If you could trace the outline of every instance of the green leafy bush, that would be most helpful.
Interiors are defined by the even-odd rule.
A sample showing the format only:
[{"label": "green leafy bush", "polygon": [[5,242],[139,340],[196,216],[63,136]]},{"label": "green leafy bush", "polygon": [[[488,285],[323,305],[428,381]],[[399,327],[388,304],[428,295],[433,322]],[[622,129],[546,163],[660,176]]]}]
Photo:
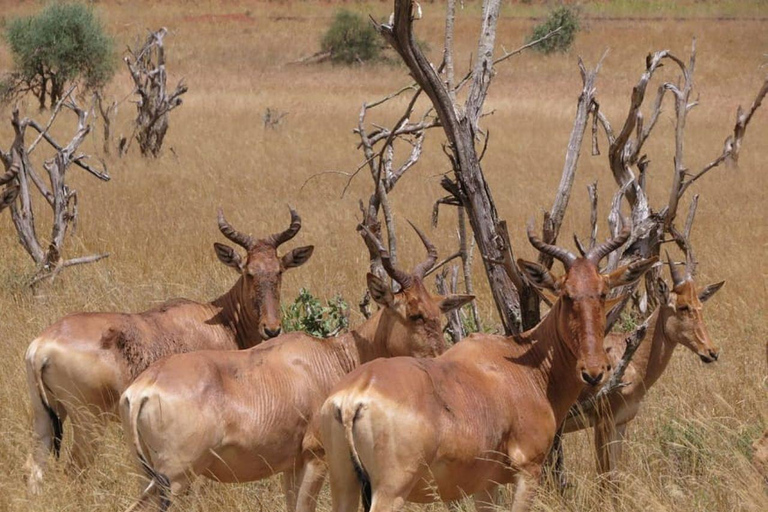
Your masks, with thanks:
[{"label": "green leafy bush", "polygon": [[54,104],[64,95],[66,84],[74,80],[82,80],[86,89],[100,88],[113,76],[115,69],[114,41],[106,32],[93,10],[83,4],[73,3],[51,3],[38,14],[11,20],[6,27],[5,38],[13,57],[15,69],[4,81],[2,91],[7,98],[30,91],[38,98],[41,110],[46,104],[46,99],[50,97],[50,105]]},{"label": "green leafy bush", "polygon": [[283,315],[282,328],[284,332],[301,331],[316,337],[328,337],[348,329],[349,306],[342,297],[338,295],[327,301],[325,306],[307,290],[302,288],[292,304],[283,308]]},{"label": "green leafy bush", "polygon": [[382,48],[382,40],[371,23],[360,15],[345,9],[336,12],[332,23],[322,39],[321,46],[323,51],[330,52],[332,62],[348,64],[359,63],[379,59]]},{"label": "green leafy bush", "polygon": [[534,27],[532,34],[529,36],[528,41],[533,41],[541,38],[559,27],[562,27],[558,33],[536,45],[534,49],[543,53],[549,54],[555,52],[565,52],[570,48],[580,28],[578,12],[575,8],[568,6],[560,6],[550,11],[546,20],[542,23]]}]

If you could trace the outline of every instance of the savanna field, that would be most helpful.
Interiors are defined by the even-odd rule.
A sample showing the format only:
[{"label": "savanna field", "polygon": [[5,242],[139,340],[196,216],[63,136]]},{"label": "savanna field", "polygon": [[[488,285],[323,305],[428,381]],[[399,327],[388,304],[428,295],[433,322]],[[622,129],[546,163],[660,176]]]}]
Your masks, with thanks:
[{"label": "savanna field", "polygon": [[[29,289],[34,264],[19,244],[8,212],[0,219],[0,511],[124,510],[137,495],[136,473],[117,422],[110,426],[95,465],[79,479],[70,478],[61,463],[51,465],[42,496],[31,498],[26,495],[23,466],[30,444],[30,420],[23,357],[28,343],[48,325],[67,313],[81,311],[142,311],[175,296],[207,301],[227,291],[238,276],[216,259],[212,243],[224,241],[215,223],[219,205],[236,228],[260,236],[287,228],[289,203],[303,216],[303,229],[290,246],[315,244],[315,254],[305,266],[284,274],[282,300],[289,303],[302,287],[323,298],[342,294],[352,306],[351,326],[363,322],[356,306],[365,289],[368,254],[355,229],[360,219],[358,200],[367,200],[374,187],[364,168],[341,197],[348,177],[331,171],[353,172],[363,160],[353,132],[362,102],[376,100],[410,83],[405,66],[393,62],[355,66],[292,63],[319,50],[322,35],[340,5],[380,20],[391,12],[392,2],[99,1],[93,5],[121,49],[164,25],[170,31],[165,40],[170,86],[183,77],[189,86],[183,105],[172,113],[162,157],[143,160],[134,146],[125,158],[102,155],[100,123],[82,149],[107,163],[112,180],[104,184],[73,166],[68,179],[79,195],[79,225],[65,248],[69,257],[109,251],[106,261],[66,269],[54,283]],[[542,488],[535,510],[768,510],[768,492],[750,463],[751,443],[768,425],[766,342],[768,335],[768,216],[764,207],[768,185],[768,111],[764,105],[749,125],[738,166],[718,168],[697,182],[691,191],[701,196],[692,238],[699,264],[698,283],[726,280],[725,288],[704,308],[710,335],[723,349],[717,364],[707,365],[681,347],[630,429],[621,470],[622,487],[616,504],[599,497],[590,432],[566,437],[565,456],[571,485],[564,496]],[[576,58],[591,66],[609,49],[597,81],[597,99],[615,129],[623,123],[632,87],[643,73],[647,53],[667,48],[686,61],[695,36],[698,50],[694,96],[700,103],[689,115],[685,142],[687,167],[697,171],[720,154],[723,140],[732,131],[737,107],[750,105],[768,70],[768,1],[646,2],[583,2],[583,28],[570,52],[548,56],[526,52],[499,65],[486,104],[482,125],[492,133],[483,167],[501,217],[507,220],[517,257],[536,258],[525,236],[525,221],[550,207],[558,185],[581,84]],[[404,219],[428,229],[433,203],[444,194],[438,181],[451,168],[441,149],[442,131],[430,131],[420,162],[399,181],[390,198],[399,228],[399,257],[405,267],[423,258],[423,247]],[[281,510],[284,505],[278,477],[253,484],[225,485],[201,482],[175,507],[192,511]],[[589,227],[588,183],[598,181],[601,238],[608,234],[605,219],[615,187],[605,154],[591,157],[586,139],[560,241],[569,248],[572,231],[586,237]],[[666,203],[673,170],[674,108],[669,99],[646,150],[649,156],[649,196],[655,209]],[[538,2],[505,2],[496,40],[508,50],[516,49],[547,9]],[[456,20],[456,75],[465,74],[480,26],[480,2],[467,1]],[[444,3],[422,3],[424,18],[414,24],[419,39],[427,42],[430,61],[440,63],[444,22]],[[444,208],[437,228],[427,230],[443,257],[456,251],[455,211]],[[499,324],[481,264],[476,262],[474,278],[481,316],[490,330]],[[133,88],[123,65],[107,88],[107,95],[122,100]],[[408,99],[402,97],[368,118],[389,125],[400,115]],[[129,136],[136,108],[128,101],[120,104],[115,131]],[[37,11],[39,1],[2,1],[3,18]],[[7,151],[13,139],[8,104],[0,112],[0,145]],[[288,113],[275,128],[265,128],[262,118],[267,108]],[[651,97],[661,80],[673,80],[677,71],[668,66],[660,70],[648,90]],[[21,102],[22,113],[47,121],[31,98]],[[53,130],[63,140],[74,127],[73,117]],[[0,69],[10,69],[11,59],[5,46],[0,51]],[[325,489],[318,510],[330,511],[330,496]],[[679,210],[687,211],[690,193]],[[448,510],[439,503],[428,510]]]}]

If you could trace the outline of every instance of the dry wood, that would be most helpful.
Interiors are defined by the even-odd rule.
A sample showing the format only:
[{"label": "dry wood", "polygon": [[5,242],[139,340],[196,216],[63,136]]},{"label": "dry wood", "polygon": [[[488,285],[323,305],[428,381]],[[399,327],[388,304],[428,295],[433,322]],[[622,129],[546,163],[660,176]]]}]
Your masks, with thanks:
[{"label": "dry wood", "polygon": [[[182,96],[189,89],[182,78],[173,91],[169,92],[166,85],[167,77],[165,58],[165,50],[163,40],[168,31],[165,27],[150,33],[143,45],[128,49],[129,55],[124,58],[135,86],[137,114],[133,136],[139,145],[142,156],[158,157],[169,125],[169,113],[182,104]],[[122,150],[123,154],[128,149],[126,145]]]},{"label": "dry wood", "polygon": [[489,0],[483,4],[483,25],[478,44],[478,58],[475,64],[464,112],[460,113],[443,81],[436,70],[427,60],[414,40],[412,26],[414,4],[412,0],[396,0],[392,24],[381,24],[376,27],[402,58],[417,83],[429,96],[448,140],[454,171],[458,182],[460,195],[457,199],[465,208],[490,281],[493,294],[505,331],[509,333],[520,332],[521,322],[518,294],[504,268],[500,263],[504,258],[503,240],[498,231],[498,216],[488,187],[484,178],[474,143],[478,131],[477,125],[492,76],[493,53],[500,0]]},{"label": "dry wood", "polygon": [[[0,209],[10,206],[12,218],[20,243],[35,262],[37,268],[31,284],[35,284],[43,279],[53,279],[66,267],[93,262],[105,258],[109,254],[102,254],[66,259],[61,254],[70,225],[75,226],[77,218],[77,192],[66,185],[66,172],[72,163],[104,181],[109,181],[107,173],[86,163],[88,156],[79,152],[80,147],[91,130],[87,112],[79,107],[74,100],[74,86],[58,101],[45,127],[31,118],[21,118],[18,108],[14,108],[11,123],[16,136],[8,152],[0,151],[0,157],[7,171],[0,178],[0,185],[6,184],[6,188],[0,197]],[[49,130],[62,110],[72,111],[77,117],[77,128],[71,140],[65,145],[60,144],[50,135]],[[34,186],[52,210],[51,233],[44,240],[38,236],[32,192]],[[41,141],[46,141],[55,151],[53,157],[46,159],[43,165],[47,182],[36,172],[30,157]],[[38,135],[34,142],[27,147],[25,140],[28,127],[36,130]]]}]

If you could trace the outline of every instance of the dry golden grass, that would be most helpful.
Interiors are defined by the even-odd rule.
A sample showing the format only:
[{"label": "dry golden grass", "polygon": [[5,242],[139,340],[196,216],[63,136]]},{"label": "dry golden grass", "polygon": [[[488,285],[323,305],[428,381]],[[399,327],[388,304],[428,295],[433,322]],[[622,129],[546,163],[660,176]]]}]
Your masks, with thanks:
[{"label": "dry golden grass", "polygon": [[[121,510],[131,502],[138,486],[117,425],[110,428],[96,464],[82,479],[72,480],[54,463],[43,496],[32,500],[25,495],[22,466],[30,443],[30,421],[22,359],[27,343],[47,325],[68,312],[104,310],[138,311],[177,295],[205,301],[226,290],[236,277],[215,259],[211,244],[220,238],[215,225],[216,205],[223,205],[233,224],[258,235],[284,228],[288,220],[286,202],[298,207],[305,225],[296,243],[315,243],[318,248],[308,265],[286,275],[283,298],[294,297],[300,285],[323,297],[341,293],[355,303],[363,290],[367,256],[356,233],[357,201],[371,193],[370,179],[361,174],[341,200],[342,177],[327,175],[301,191],[300,186],[310,175],[329,169],[349,171],[361,160],[351,133],[361,102],[383,95],[408,82],[404,67],[383,65],[354,68],[284,65],[314,51],[335,7],[326,3],[179,2],[98,2],[97,8],[123,46],[146,29],[166,25],[171,79],[185,76],[190,86],[184,106],[173,114],[164,156],[157,161],[107,158],[113,180],[104,185],[74,168],[69,177],[80,193],[80,228],[68,247],[69,256],[107,250],[113,255],[101,263],[67,270],[58,282],[33,294],[25,285],[32,263],[17,243],[8,214],[0,217],[0,319],[3,355],[0,364],[0,511],[75,510]],[[768,113],[764,108],[750,126],[739,168],[717,170],[694,187],[702,197],[693,236],[703,283],[726,278],[727,286],[706,308],[711,335],[724,347],[719,363],[706,367],[682,348],[630,431],[619,510],[767,510],[768,498],[747,459],[749,443],[767,423],[765,340],[768,335],[767,224],[764,201],[768,183]],[[716,156],[732,124],[736,107],[751,100],[764,75],[768,38],[768,3],[760,0],[745,2],[685,2],[675,8],[660,2],[603,2],[586,6],[586,11],[612,19],[590,19],[569,55],[523,55],[500,67],[486,107],[496,112],[484,121],[493,135],[484,167],[502,217],[508,219],[516,249],[522,257],[534,257],[524,237],[524,221],[552,203],[580,86],[575,56],[593,63],[607,46],[611,50],[597,84],[601,106],[615,125],[620,122],[648,51],[668,48],[685,56],[693,36],[700,38],[696,79],[701,102],[688,119],[687,164],[695,170]],[[434,131],[422,161],[398,185],[392,197],[397,216],[427,226],[432,202],[441,195],[438,175],[449,168],[437,145],[443,137]],[[611,508],[597,494],[590,438],[581,434],[566,439],[566,455],[573,487],[564,499],[544,491],[537,503],[538,510]],[[202,485],[184,500],[184,510],[258,510],[283,507],[278,480],[240,486]],[[586,183],[599,179],[602,213],[614,188],[604,157],[590,157],[584,152],[563,233],[587,231]],[[673,146],[670,104],[649,147],[651,192],[655,207],[663,203],[671,177]],[[506,6],[498,40],[510,49],[522,40],[542,6]],[[437,60],[442,29],[441,6],[425,3],[425,19],[416,24],[420,37],[432,43],[432,58]],[[459,17],[457,51],[465,65],[478,27],[478,7],[473,3]],[[431,235],[444,255],[456,245],[449,211]],[[260,118],[267,106],[291,112],[278,130],[264,130]],[[481,313],[493,324],[494,312],[483,274],[476,269]],[[413,234],[401,228],[401,254],[412,262],[422,251]],[[350,7],[382,18],[391,8],[391,2],[351,3]],[[36,10],[38,2],[3,2],[5,16]],[[122,69],[109,91],[122,98],[131,88]],[[132,105],[124,104],[119,113],[120,130],[128,134]],[[10,125],[4,121],[0,129],[4,148],[10,146]],[[96,135],[87,142],[87,150],[99,154],[100,142]],[[8,53],[1,53],[0,66],[10,66]],[[326,490],[319,510],[330,509]],[[696,19],[657,19],[687,15]],[[241,14],[230,18],[209,15]]]}]

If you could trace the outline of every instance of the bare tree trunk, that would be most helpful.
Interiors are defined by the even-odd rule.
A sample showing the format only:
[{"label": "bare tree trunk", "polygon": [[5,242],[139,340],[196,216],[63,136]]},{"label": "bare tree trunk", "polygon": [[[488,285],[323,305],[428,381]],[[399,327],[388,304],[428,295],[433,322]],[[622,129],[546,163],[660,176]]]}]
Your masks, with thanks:
[{"label": "bare tree trunk", "polygon": [[[79,108],[72,97],[74,86],[59,99],[46,126],[42,126],[33,119],[20,117],[18,109],[13,109],[12,124],[15,134],[14,142],[7,153],[0,151],[0,158],[7,171],[0,179],[0,184],[8,184],[2,196],[4,201],[10,198],[11,216],[21,244],[36,264],[37,269],[32,285],[46,278],[53,278],[66,267],[97,261],[109,255],[103,254],[67,259],[63,258],[62,251],[70,224],[75,224],[77,217],[77,192],[68,186],[65,179],[68,168],[72,163],[107,182],[110,176],[86,163],[88,156],[77,152],[92,128],[87,121],[88,113]],[[62,146],[49,134],[49,130],[63,107],[71,110],[77,115],[78,123],[74,136],[66,146]],[[37,189],[52,211],[51,233],[44,242],[39,239],[32,200],[33,187]],[[47,184],[35,171],[29,156],[38,146],[40,141],[46,141],[55,151],[54,156],[44,162],[44,169],[47,174]],[[32,128],[38,132],[37,138],[27,147],[25,141],[26,128]]]},{"label": "bare tree trunk", "polygon": [[168,128],[170,111],[182,104],[181,96],[189,89],[182,79],[170,95],[166,88],[167,77],[163,41],[168,29],[162,28],[156,32],[151,33],[142,47],[129,50],[129,55],[124,59],[135,84],[135,92],[139,97],[137,101],[137,114],[135,130],[135,138],[139,145],[142,155],[158,157]]},{"label": "bare tree trunk", "polygon": [[400,55],[416,81],[428,95],[438,115],[449,142],[457,184],[458,199],[465,208],[488,276],[496,305],[505,330],[509,333],[519,332],[521,327],[520,309],[517,291],[504,267],[505,252],[510,251],[499,232],[497,211],[482,171],[474,143],[477,132],[477,124],[490,82],[493,63],[493,50],[500,0],[489,0],[483,6],[483,26],[478,47],[478,58],[474,71],[464,115],[460,116],[442,80],[415,43],[412,28],[413,0],[395,0],[394,25],[378,25],[378,29]]}]

